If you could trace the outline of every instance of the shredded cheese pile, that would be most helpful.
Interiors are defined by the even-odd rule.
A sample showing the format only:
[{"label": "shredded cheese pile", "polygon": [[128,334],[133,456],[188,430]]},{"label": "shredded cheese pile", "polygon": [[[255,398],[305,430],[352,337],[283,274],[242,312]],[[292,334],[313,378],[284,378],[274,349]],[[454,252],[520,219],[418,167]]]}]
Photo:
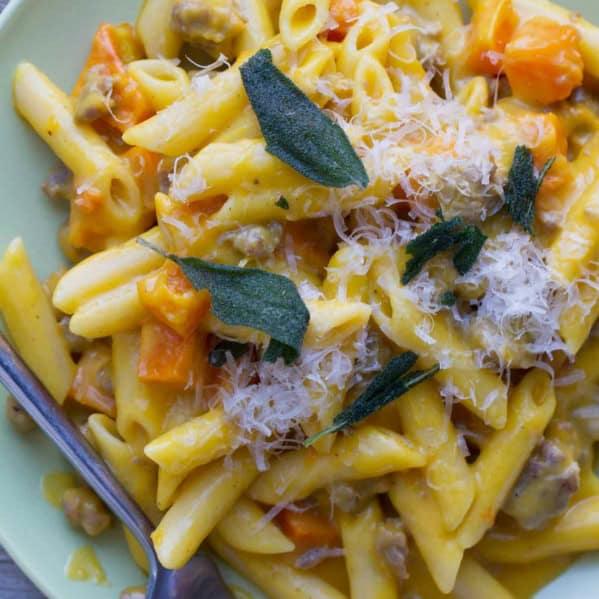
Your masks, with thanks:
[{"label": "shredded cheese pile", "polygon": [[560,316],[570,300],[567,292],[554,278],[546,263],[546,251],[538,247],[531,236],[522,231],[515,229],[487,240],[473,268],[465,275],[455,280],[457,284],[469,284],[485,290],[482,298],[473,302],[477,312],[468,318],[467,326],[481,335],[485,347],[501,356],[506,354],[505,347],[514,339],[529,355],[549,354],[566,348],[559,335],[559,324]]},{"label": "shredded cheese pile", "polygon": [[303,437],[299,426],[326,408],[331,388],[344,389],[353,371],[353,359],[338,347],[331,347],[321,350],[304,349],[298,361],[288,367],[281,359],[274,363],[252,361],[247,355],[235,362],[230,355],[224,367],[226,384],[219,388],[216,402],[221,403],[225,412],[240,430],[239,445],[249,445],[260,471],[269,468],[265,453],[298,447]]}]

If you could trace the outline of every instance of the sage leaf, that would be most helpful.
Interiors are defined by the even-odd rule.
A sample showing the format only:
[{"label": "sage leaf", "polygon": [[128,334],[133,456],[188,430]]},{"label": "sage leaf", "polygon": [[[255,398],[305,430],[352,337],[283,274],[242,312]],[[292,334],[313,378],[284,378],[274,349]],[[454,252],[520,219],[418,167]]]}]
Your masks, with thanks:
[{"label": "sage leaf", "polygon": [[441,295],[439,299],[439,303],[443,306],[447,307],[451,307],[455,305],[457,301],[457,298],[454,292],[450,290],[445,290]]},{"label": "sage leaf", "polygon": [[428,261],[439,253],[447,250],[453,247],[456,241],[456,233],[463,223],[461,217],[456,217],[446,221],[444,220],[431,226],[428,230],[415,238],[407,244],[406,251],[412,256],[408,261],[404,272],[402,276],[402,284],[406,285],[417,276]]},{"label": "sage leaf", "polygon": [[456,235],[456,244],[457,250],[454,255],[453,262],[456,269],[460,275],[463,275],[471,269],[478,257],[487,238],[477,226],[473,225],[468,225]]},{"label": "sage leaf", "polygon": [[210,365],[214,367],[221,367],[227,362],[227,354],[230,354],[235,360],[248,352],[250,348],[250,344],[246,343],[240,343],[232,341],[224,340],[219,342],[209,354],[208,359]]},{"label": "sage leaf", "polygon": [[331,426],[306,439],[303,444],[308,447],[325,435],[336,432],[361,421],[404,394],[412,388],[433,376],[440,370],[438,363],[426,371],[417,371],[407,372],[415,363],[418,356],[412,352],[406,352],[390,361],[382,372],[375,377],[367,388],[354,402],[335,417]]},{"label": "sage leaf", "polygon": [[260,125],[261,130],[267,143],[266,150],[309,179],[326,186],[340,188],[355,184],[365,188],[370,181],[364,166],[341,127],[328,118],[294,83],[273,64],[271,50],[261,49],[240,67],[244,87]]},{"label": "sage leaf", "polygon": [[549,170],[555,161],[555,157],[549,159],[540,171],[539,176],[535,176],[533,157],[531,150],[525,146],[521,145],[516,147],[513,160],[504,189],[504,195],[506,207],[513,221],[523,227],[529,234],[534,235],[533,224],[535,216],[535,202],[542,183]]},{"label": "sage leaf", "polygon": [[270,335],[271,341],[267,353],[270,360],[282,357],[288,365],[299,356],[310,317],[309,312],[300,295],[295,284],[287,277],[254,268],[245,268],[214,263],[191,257],[182,257],[172,254],[167,254],[142,238],[138,238],[138,243],[150,248],[176,263],[196,290],[208,289],[211,295],[211,309],[222,322],[229,325],[251,327]]},{"label": "sage leaf", "polygon": [[471,224],[463,226],[463,221],[461,217],[455,217],[449,220],[444,220],[442,213],[438,211],[438,216],[442,221],[433,225],[426,231],[415,238],[406,245],[406,252],[412,256],[407,262],[402,278],[402,284],[406,285],[419,274],[426,263],[438,254],[451,249],[454,253],[453,262],[459,274],[463,275],[474,265],[487,238],[477,226]]}]

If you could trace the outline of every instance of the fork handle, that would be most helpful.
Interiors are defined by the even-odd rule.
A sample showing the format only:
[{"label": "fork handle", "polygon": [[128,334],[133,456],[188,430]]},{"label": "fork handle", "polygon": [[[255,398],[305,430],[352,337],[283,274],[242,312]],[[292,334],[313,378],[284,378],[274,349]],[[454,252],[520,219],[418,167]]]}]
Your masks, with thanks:
[{"label": "fork handle", "polygon": [[119,519],[127,526],[142,545],[148,556],[155,555],[149,537],[153,529],[149,520],[120,484],[81,432],[68,418],[62,409],[0,332],[0,381],[29,414],[32,418]]}]

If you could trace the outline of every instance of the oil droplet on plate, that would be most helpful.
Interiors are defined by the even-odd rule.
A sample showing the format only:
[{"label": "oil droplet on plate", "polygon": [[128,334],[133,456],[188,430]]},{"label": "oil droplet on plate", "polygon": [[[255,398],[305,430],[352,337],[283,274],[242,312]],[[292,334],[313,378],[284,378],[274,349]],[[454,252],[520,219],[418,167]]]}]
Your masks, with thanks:
[{"label": "oil droplet on plate", "polygon": [[61,504],[64,493],[67,489],[78,486],[78,481],[76,475],[70,472],[63,472],[57,471],[46,473],[42,479],[42,490],[44,498],[49,504],[58,509],[61,509]]},{"label": "oil droplet on plate", "polygon": [[96,555],[92,546],[88,545],[79,548],[74,551],[69,558],[65,570],[66,575],[70,580],[77,581],[89,582],[97,585],[108,586],[108,581],[104,570]]}]

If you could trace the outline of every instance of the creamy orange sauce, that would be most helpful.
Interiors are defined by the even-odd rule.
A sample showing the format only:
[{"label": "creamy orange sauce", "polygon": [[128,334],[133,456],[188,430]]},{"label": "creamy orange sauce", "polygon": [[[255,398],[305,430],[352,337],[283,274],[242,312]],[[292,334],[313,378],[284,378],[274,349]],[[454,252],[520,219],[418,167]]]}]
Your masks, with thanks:
[{"label": "creamy orange sauce", "polygon": [[107,587],[109,583],[104,570],[92,546],[86,545],[75,550],[70,556],[65,568],[65,573],[68,579],[75,581],[88,582]]}]

